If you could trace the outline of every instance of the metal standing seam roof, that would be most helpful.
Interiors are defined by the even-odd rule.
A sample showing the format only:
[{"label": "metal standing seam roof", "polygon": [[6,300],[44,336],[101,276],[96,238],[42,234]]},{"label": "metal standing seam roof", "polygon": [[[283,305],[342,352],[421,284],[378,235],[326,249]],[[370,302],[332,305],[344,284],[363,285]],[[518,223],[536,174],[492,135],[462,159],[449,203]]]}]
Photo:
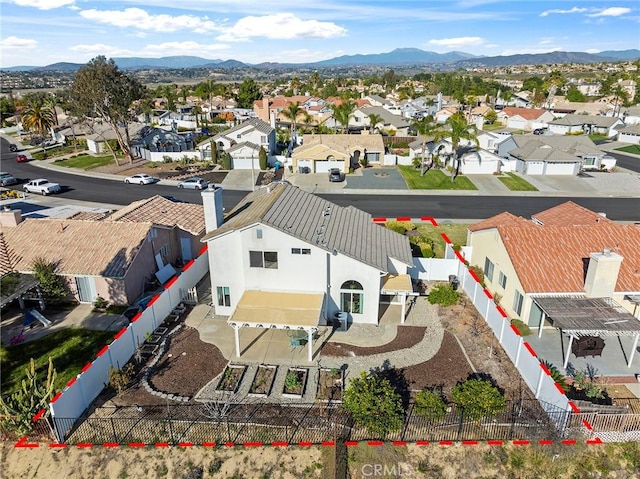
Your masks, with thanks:
[{"label": "metal standing seam roof", "polygon": [[230,211],[221,227],[206,234],[202,241],[208,241],[219,235],[246,227],[256,223],[266,224],[285,233],[330,252],[335,251],[374,267],[381,271],[387,271],[389,258],[393,258],[409,266],[413,265],[410,246],[407,238],[384,227],[373,223],[371,215],[353,207],[342,207],[291,185],[280,184],[270,187],[264,187],[248,195]]},{"label": "metal standing seam roof", "polygon": [[633,335],[640,333],[640,321],[629,312],[610,298],[564,297],[547,297],[545,298],[534,298],[534,300],[552,321],[554,325],[566,332],[579,336],[591,335],[600,336]]}]

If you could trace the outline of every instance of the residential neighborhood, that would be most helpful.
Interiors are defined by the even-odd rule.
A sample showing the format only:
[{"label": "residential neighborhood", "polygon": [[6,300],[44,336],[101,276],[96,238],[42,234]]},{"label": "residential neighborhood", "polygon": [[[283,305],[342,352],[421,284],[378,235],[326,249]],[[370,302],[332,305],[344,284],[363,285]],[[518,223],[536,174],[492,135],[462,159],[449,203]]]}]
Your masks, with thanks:
[{"label": "residential neighborhood", "polygon": [[[505,75],[501,67],[480,78],[473,69],[459,76],[477,87],[452,89],[454,74],[437,72],[402,76],[389,69],[381,77],[340,79],[310,74],[281,81],[218,83],[209,79],[186,85],[146,85],[100,56],[81,69],[69,92],[12,94],[13,115],[2,115],[2,169],[15,180],[2,187],[0,205],[0,257],[3,389],[0,433],[5,441],[48,441],[52,444],[231,445],[382,443],[540,442],[633,443],[640,433],[640,209],[640,116],[635,75],[601,73],[598,79],[552,69]],[[131,97],[111,109],[77,80],[90,73],[100,80],[103,69],[128,78]],[[25,407],[20,389],[25,371],[38,401]],[[28,188],[34,180],[58,187],[40,192]],[[73,95],[92,107],[82,115]]]}]

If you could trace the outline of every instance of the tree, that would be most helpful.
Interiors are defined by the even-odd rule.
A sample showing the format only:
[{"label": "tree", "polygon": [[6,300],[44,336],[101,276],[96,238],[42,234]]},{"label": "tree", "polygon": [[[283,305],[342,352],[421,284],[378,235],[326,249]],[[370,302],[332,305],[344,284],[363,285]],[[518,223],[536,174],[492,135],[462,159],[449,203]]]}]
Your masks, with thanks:
[{"label": "tree", "polygon": [[494,111],[496,110],[491,109],[485,114],[484,118],[489,124],[493,124],[497,119],[497,113]]},{"label": "tree", "polygon": [[420,169],[422,177],[426,173],[425,166],[425,157],[427,150],[426,146],[429,139],[428,137],[436,132],[441,130],[441,126],[436,124],[433,117],[430,115],[417,120],[412,121],[412,126],[416,131],[422,140]]},{"label": "tree", "polygon": [[176,107],[176,101],[178,98],[175,87],[174,85],[165,85],[162,89],[162,95],[167,99],[167,103],[166,108],[170,111],[175,111]]},{"label": "tree", "polygon": [[461,112],[458,112],[448,118],[445,123],[448,128],[438,130],[434,132],[434,141],[438,141],[447,137],[452,145],[453,158],[454,162],[454,173],[451,180],[454,181],[458,174],[462,158],[465,154],[476,150],[468,145],[460,145],[461,140],[467,140],[468,143],[472,143],[477,147],[479,143],[476,134],[476,129],[474,125],[469,125]]},{"label": "tree", "polygon": [[284,116],[291,121],[291,136],[294,140],[296,129],[296,122],[297,118],[302,111],[303,110],[299,102],[295,102],[293,103],[289,103],[286,108],[282,112],[283,116]]},{"label": "tree", "polygon": [[417,392],[415,399],[414,409],[413,410],[416,415],[424,417],[433,421],[441,421],[446,415],[447,406],[441,395],[435,392],[428,390]]},{"label": "tree", "polygon": [[29,365],[25,370],[25,377],[22,381],[20,389],[5,397],[0,397],[0,411],[1,423],[9,429],[14,430],[21,434],[26,434],[32,429],[34,416],[43,408],[48,415],[48,404],[55,392],[54,385],[57,375],[50,356],[46,379],[42,381],[36,371],[34,358],[30,359]]},{"label": "tree", "polygon": [[263,146],[260,146],[259,153],[259,166],[262,171],[266,170],[268,166],[268,156],[266,151]]},{"label": "tree", "polygon": [[131,111],[131,106],[133,102],[145,97],[145,87],[137,80],[120,71],[113,59],[108,60],[103,56],[98,56],[77,71],[72,88],[71,100],[74,106],[74,110],[83,116],[98,117],[110,125],[124,155],[132,161],[130,143],[129,124],[132,118]]},{"label": "tree", "polygon": [[336,121],[342,125],[343,129],[343,133],[348,134],[348,128],[349,120],[356,108],[356,104],[349,99],[343,99],[341,103],[333,107],[333,116]]},{"label": "tree", "polygon": [[481,379],[469,379],[455,386],[452,391],[451,396],[454,402],[463,410],[465,417],[476,420],[486,416],[491,416],[503,411],[506,409],[506,401],[503,394],[490,381]]},{"label": "tree", "polygon": [[3,127],[7,118],[11,116],[15,113],[15,109],[14,102],[12,96],[8,98],[4,97],[0,98],[0,118]]},{"label": "tree", "polygon": [[216,142],[212,139],[210,139],[210,143],[211,159],[214,163],[217,163],[218,159],[218,153],[217,146]]},{"label": "tree", "polygon": [[22,114],[22,123],[25,130],[38,133],[43,135],[47,135],[51,127],[55,126],[55,116],[53,111],[47,103],[46,97],[41,94],[36,95],[31,95],[26,98],[26,107]]},{"label": "tree", "polygon": [[231,168],[231,157],[229,153],[225,151],[220,155],[220,163],[222,167],[223,170],[230,170]]},{"label": "tree", "polygon": [[246,108],[250,109],[254,107],[253,106],[254,101],[260,99],[262,96],[260,89],[257,83],[251,78],[246,78],[240,85],[237,95],[236,100],[239,108]]},{"label": "tree", "polygon": [[566,94],[566,99],[571,102],[585,102],[586,98],[584,94],[576,87],[574,86],[570,86]]},{"label": "tree", "polygon": [[375,114],[368,115],[368,116],[370,124],[370,133],[374,133],[374,132],[376,125],[383,122],[383,118],[379,115]]},{"label": "tree", "polygon": [[69,294],[65,281],[62,277],[56,274],[56,267],[54,263],[48,261],[41,257],[36,257],[33,261],[31,267],[37,280],[45,300],[56,302],[59,302],[67,298]]},{"label": "tree", "polygon": [[374,373],[367,373],[363,371],[359,377],[353,379],[343,395],[343,408],[349,412],[355,421],[366,428],[368,432],[380,438],[384,438],[391,432],[399,430],[403,423],[403,412],[401,396],[393,387],[389,381]]},{"label": "tree", "polygon": [[[621,105],[627,101],[628,96],[626,90],[622,86],[618,84],[613,87],[613,93],[615,100],[613,116],[619,115],[620,111]],[[617,108],[617,114],[615,113]]]}]

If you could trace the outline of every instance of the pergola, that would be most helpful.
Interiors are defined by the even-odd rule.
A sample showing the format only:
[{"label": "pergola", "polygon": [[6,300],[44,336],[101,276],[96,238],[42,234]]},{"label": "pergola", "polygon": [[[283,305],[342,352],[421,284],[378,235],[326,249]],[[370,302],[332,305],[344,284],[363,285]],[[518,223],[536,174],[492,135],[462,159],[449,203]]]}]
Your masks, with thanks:
[{"label": "pergola", "polygon": [[324,293],[293,293],[258,291],[248,291],[244,292],[233,315],[226,321],[234,329],[236,357],[240,357],[240,351],[239,330],[243,327],[305,331],[307,335],[308,361],[312,362],[313,345],[312,341],[314,333],[318,330],[318,324],[321,316],[324,297]]},{"label": "pergola", "polygon": [[408,274],[401,274],[397,275],[387,274],[383,279],[383,283],[380,294],[387,295],[399,296],[401,303],[401,323],[405,323],[405,308],[407,296],[417,296],[420,294],[415,292],[414,293],[411,278]]},{"label": "pergola", "polygon": [[614,337],[625,336],[634,337],[633,344],[630,352],[627,366],[631,367],[640,336],[640,320],[635,317],[611,298],[560,297],[533,298],[543,312],[538,335],[541,338],[543,321],[548,318],[552,324],[559,329],[561,334],[566,333],[569,337],[568,351],[565,355],[564,367],[567,367],[573,340],[582,336]]}]

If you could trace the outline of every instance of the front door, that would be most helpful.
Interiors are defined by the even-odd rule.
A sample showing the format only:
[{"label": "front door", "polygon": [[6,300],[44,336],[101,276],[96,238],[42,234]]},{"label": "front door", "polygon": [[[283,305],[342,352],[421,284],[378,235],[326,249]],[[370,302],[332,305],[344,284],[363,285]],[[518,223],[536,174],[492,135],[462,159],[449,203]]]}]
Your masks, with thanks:
[{"label": "front door", "polygon": [[184,262],[186,262],[192,259],[193,259],[191,243],[191,239],[189,238],[182,237],[180,238],[182,258]]},{"label": "front door", "polygon": [[75,278],[78,294],[78,298],[80,302],[89,303],[93,302],[96,299],[97,295],[94,278],[86,276],[80,276]]}]

